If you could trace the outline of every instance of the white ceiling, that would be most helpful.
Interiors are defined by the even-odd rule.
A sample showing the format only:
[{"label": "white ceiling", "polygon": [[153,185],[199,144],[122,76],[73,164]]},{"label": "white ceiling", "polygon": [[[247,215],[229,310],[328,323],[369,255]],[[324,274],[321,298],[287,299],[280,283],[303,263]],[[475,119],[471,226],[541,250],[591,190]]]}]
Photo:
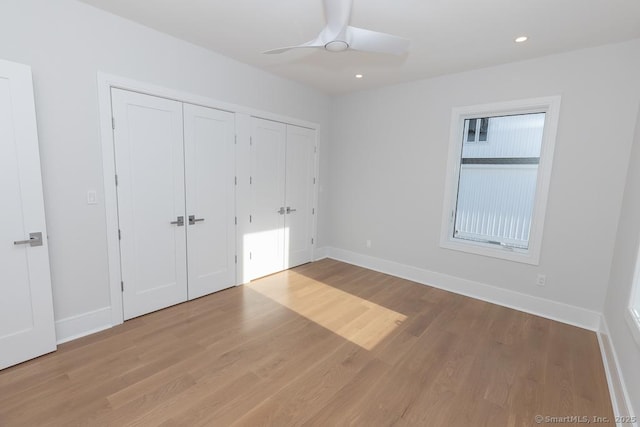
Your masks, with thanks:
[{"label": "white ceiling", "polygon": [[[332,53],[319,49],[301,49],[278,55],[261,55],[264,50],[303,43],[315,37],[325,24],[322,0],[80,0],[97,7],[278,75],[310,85],[328,93],[335,94],[440,75],[636,38],[640,38],[640,0],[354,0],[350,25],[394,34],[411,39],[409,54],[400,57],[351,51]],[[529,35],[529,41],[518,45],[512,40],[519,35]],[[353,78],[357,72],[365,75],[359,80]]]}]

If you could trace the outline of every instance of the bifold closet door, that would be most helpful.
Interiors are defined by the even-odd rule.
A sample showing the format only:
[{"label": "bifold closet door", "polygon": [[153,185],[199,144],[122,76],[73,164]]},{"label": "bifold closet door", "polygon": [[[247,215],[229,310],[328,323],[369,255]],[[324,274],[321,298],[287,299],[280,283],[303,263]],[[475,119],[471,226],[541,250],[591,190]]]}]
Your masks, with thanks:
[{"label": "bifold closet door", "polygon": [[124,318],[128,319],[184,301],[187,297],[186,226],[188,221],[185,210],[185,165],[183,141],[183,105],[179,102],[112,88],[112,109],[114,120],[114,142],[117,177],[117,187],[123,296]]},{"label": "bifold closet door", "polygon": [[186,204],[188,279],[188,298],[192,299],[224,289],[235,285],[235,221],[234,196],[235,184],[234,159],[235,117],[233,113],[188,104],[184,104],[184,129],[186,180]]},{"label": "bifold closet door", "polygon": [[256,278],[284,270],[284,241],[285,231],[284,227],[285,211],[285,166],[286,124],[256,118],[252,118],[251,155],[251,205],[250,232],[247,237],[250,250],[250,278]]}]

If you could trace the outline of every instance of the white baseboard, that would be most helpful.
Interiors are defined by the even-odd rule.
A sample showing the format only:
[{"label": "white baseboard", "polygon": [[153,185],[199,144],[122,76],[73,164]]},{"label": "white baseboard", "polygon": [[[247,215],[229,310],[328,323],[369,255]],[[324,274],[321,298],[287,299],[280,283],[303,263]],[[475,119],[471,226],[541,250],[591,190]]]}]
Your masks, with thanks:
[{"label": "white baseboard", "polygon": [[[613,410],[615,416],[631,416],[636,415],[631,413],[631,401],[622,375],[619,366],[617,355],[615,349],[611,342],[610,333],[605,317],[602,316],[600,329],[597,334],[608,385],[609,391],[611,398]],[[620,427],[625,427],[630,426],[630,424],[616,423]],[[631,427],[638,427],[638,422],[631,424]]]},{"label": "white baseboard", "polygon": [[601,317],[600,313],[586,309],[493,286],[486,284],[431,271],[424,269],[336,248],[326,248],[328,257],[334,259],[434,287],[488,302],[580,327],[598,332]]},{"label": "white baseboard", "polygon": [[55,326],[57,339],[57,343],[60,344],[112,327],[111,310],[111,306],[99,309],[55,321]]}]

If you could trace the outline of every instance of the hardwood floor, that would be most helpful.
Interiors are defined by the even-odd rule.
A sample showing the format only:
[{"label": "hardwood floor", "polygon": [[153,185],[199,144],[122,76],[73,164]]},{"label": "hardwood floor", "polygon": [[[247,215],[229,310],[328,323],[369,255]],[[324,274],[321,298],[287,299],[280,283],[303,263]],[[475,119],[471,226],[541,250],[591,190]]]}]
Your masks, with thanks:
[{"label": "hardwood floor", "polygon": [[598,416],[614,419],[595,333],[332,260],[323,260],[129,321],[123,325],[60,346],[57,352],[0,372],[0,426],[82,425],[217,426],[359,425],[364,426],[535,426],[534,416]]}]

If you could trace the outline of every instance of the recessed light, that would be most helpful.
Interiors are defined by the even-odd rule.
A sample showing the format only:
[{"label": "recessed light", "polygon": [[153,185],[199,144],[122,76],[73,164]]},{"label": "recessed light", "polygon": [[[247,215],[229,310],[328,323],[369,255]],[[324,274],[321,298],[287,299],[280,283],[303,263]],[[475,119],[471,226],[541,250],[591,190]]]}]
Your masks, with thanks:
[{"label": "recessed light", "polygon": [[513,40],[517,43],[522,43],[528,40],[528,37],[526,36],[520,36],[514,39],[516,40]]},{"label": "recessed light", "polygon": [[357,79],[361,79],[363,78],[363,74],[356,74],[355,77]]}]

